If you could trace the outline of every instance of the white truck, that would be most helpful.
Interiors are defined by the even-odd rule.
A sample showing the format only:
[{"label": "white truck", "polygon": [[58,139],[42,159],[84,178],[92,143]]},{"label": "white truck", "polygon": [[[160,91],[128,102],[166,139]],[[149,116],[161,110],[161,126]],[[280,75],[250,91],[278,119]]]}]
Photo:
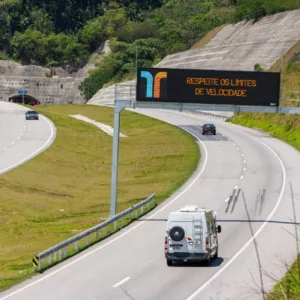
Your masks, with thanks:
[{"label": "white truck", "polygon": [[168,266],[172,265],[174,261],[203,261],[209,266],[212,257],[218,257],[218,237],[217,233],[221,233],[221,226],[216,224],[216,212],[210,209],[203,208],[199,208],[196,206],[187,206],[182,208],[178,211],[172,212],[169,214],[166,227],[165,244],[165,256]]}]

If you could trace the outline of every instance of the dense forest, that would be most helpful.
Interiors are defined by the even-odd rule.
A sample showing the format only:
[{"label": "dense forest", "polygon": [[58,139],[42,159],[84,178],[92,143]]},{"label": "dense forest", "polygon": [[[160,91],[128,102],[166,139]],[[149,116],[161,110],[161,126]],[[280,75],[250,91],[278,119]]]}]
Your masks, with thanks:
[{"label": "dense forest", "polygon": [[91,54],[99,47],[101,43],[109,39],[112,52],[97,63],[97,69],[85,80],[84,87],[85,93],[90,99],[106,82],[115,82],[125,79],[133,78],[136,68],[136,57],[138,53],[138,65],[146,67],[152,65],[162,59],[165,55],[188,49],[209,31],[214,28],[223,24],[235,22],[245,19],[254,21],[266,15],[293,9],[300,8],[300,0],[116,0],[112,1],[108,0],[0,0],[0,59],[13,59],[24,64],[35,64],[45,66],[49,63],[62,66],[68,64],[78,68],[82,67],[88,60]]}]

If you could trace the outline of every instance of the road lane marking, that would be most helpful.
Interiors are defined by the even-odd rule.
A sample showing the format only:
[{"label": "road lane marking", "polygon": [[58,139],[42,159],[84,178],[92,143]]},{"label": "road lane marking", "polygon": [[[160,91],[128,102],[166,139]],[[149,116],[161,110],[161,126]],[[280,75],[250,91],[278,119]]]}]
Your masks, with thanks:
[{"label": "road lane marking", "polygon": [[119,286],[126,282],[131,278],[129,277],[127,277],[125,278],[113,286],[114,288]]},{"label": "road lane marking", "polygon": [[225,203],[229,203],[227,202],[229,201],[230,197],[228,197],[225,199]]},{"label": "road lane marking", "polygon": [[246,164],[246,160],[243,160],[243,163]]},{"label": "road lane marking", "polygon": [[242,132],[263,145],[270,150],[273,154],[278,160],[281,166],[282,170],[283,177],[282,180],[282,184],[280,194],[276,203],[273,209],[269,215],[266,220],[262,225],[255,233],[253,237],[251,237],[245,245],[229,260],[227,264],[226,264],[207,281],[199,288],[192,294],[187,298],[184,300],[192,300],[209,285],[214,280],[226,270],[240,255],[253,241],[259,234],[261,232],[268,222],[273,216],[281,202],[285,188],[286,184],[286,170],[282,160],[281,159],[277,154],[271,147],[260,140],[242,131],[240,132]]},{"label": "road lane marking", "polygon": [[[14,164],[1,170],[0,169],[0,174],[4,173],[7,171],[12,169],[28,160],[32,158],[38,153],[44,149],[49,143],[54,136],[54,126],[46,117],[42,116],[41,117],[47,122],[50,127],[50,135],[46,142],[37,150],[35,151],[31,154],[25,158]],[[7,299],[5,298],[0,298],[0,300]]]},{"label": "road lane marking", "polygon": [[242,152],[241,156],[244,157],[244,154]]},{"label": "road lane marking", "polygon": [[246,168],[244,168],[243,170],[245,173],[246,169]]},{"label": "road lane marking", "polygon": [[237,147],[238,152],[239,150],[241,149]]},{"label": "road lane marking", "polygon": [[240,179],[244,179],[242,178],[245,176],[241,175]]},{"label": "road lane marking", "polygon": [[238,189],[238,186],[235,186],[234,190]]},{"label": "road lane marking", "polygon": [[[140,223],[106,243],[91,251],[79,257],[73,261],[68,263],[52,272],[28,284],[23,287],[12,292],[1,298],[0,300],[4,300],[9,298],[45,280],[60,272],[76,263],[93,254],[99,251],[125,236],[137,228],[147,222],[145,221],[140,222]],[[191,181],[189,185],[185,188],[176,196],[173,199],[163,206],[157,211],[148,217],[146,220],[150,219],[154,217],[163,211],[169,206],[175,202],[195,184],[200,177],[204,171],[206,167],[208,159],[208,152],[204,142],[200,140],[200,138],[188,130],[178,125],[178,127],[186,131],[195,137],[200,143],[203,147],[204,151],[204,161],[201,169],[195,178]]]}]

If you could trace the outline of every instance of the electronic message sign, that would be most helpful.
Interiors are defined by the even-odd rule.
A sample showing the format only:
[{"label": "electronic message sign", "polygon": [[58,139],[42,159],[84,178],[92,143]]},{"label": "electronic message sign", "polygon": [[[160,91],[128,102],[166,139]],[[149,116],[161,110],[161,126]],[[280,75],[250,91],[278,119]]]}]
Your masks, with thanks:
[{"label": "electronic message sign", "polygon": [[269,106],[279,106],[280,88],[280,73],[270,72],[206,70],[190,69],[143,68],[138,68],[136,99],[137,101],[177,103],[211,104],[234,105]]}]

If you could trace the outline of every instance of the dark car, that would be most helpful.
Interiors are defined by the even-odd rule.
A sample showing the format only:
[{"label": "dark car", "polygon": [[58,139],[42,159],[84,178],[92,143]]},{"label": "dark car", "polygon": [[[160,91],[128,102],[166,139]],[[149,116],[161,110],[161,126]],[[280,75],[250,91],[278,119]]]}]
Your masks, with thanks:
[{"label": "dark car", "polygon": [[204,124],[202,127],[202,135],[204,135],[208,133],[210,133],[214,135],[216,135],[216,128],[214,124]]},{"label": "dark car", "polygon": [[27,121],[28,120],[39,120],[38,112],[31,110],[29,111],[27,111],[25,115]]}]

